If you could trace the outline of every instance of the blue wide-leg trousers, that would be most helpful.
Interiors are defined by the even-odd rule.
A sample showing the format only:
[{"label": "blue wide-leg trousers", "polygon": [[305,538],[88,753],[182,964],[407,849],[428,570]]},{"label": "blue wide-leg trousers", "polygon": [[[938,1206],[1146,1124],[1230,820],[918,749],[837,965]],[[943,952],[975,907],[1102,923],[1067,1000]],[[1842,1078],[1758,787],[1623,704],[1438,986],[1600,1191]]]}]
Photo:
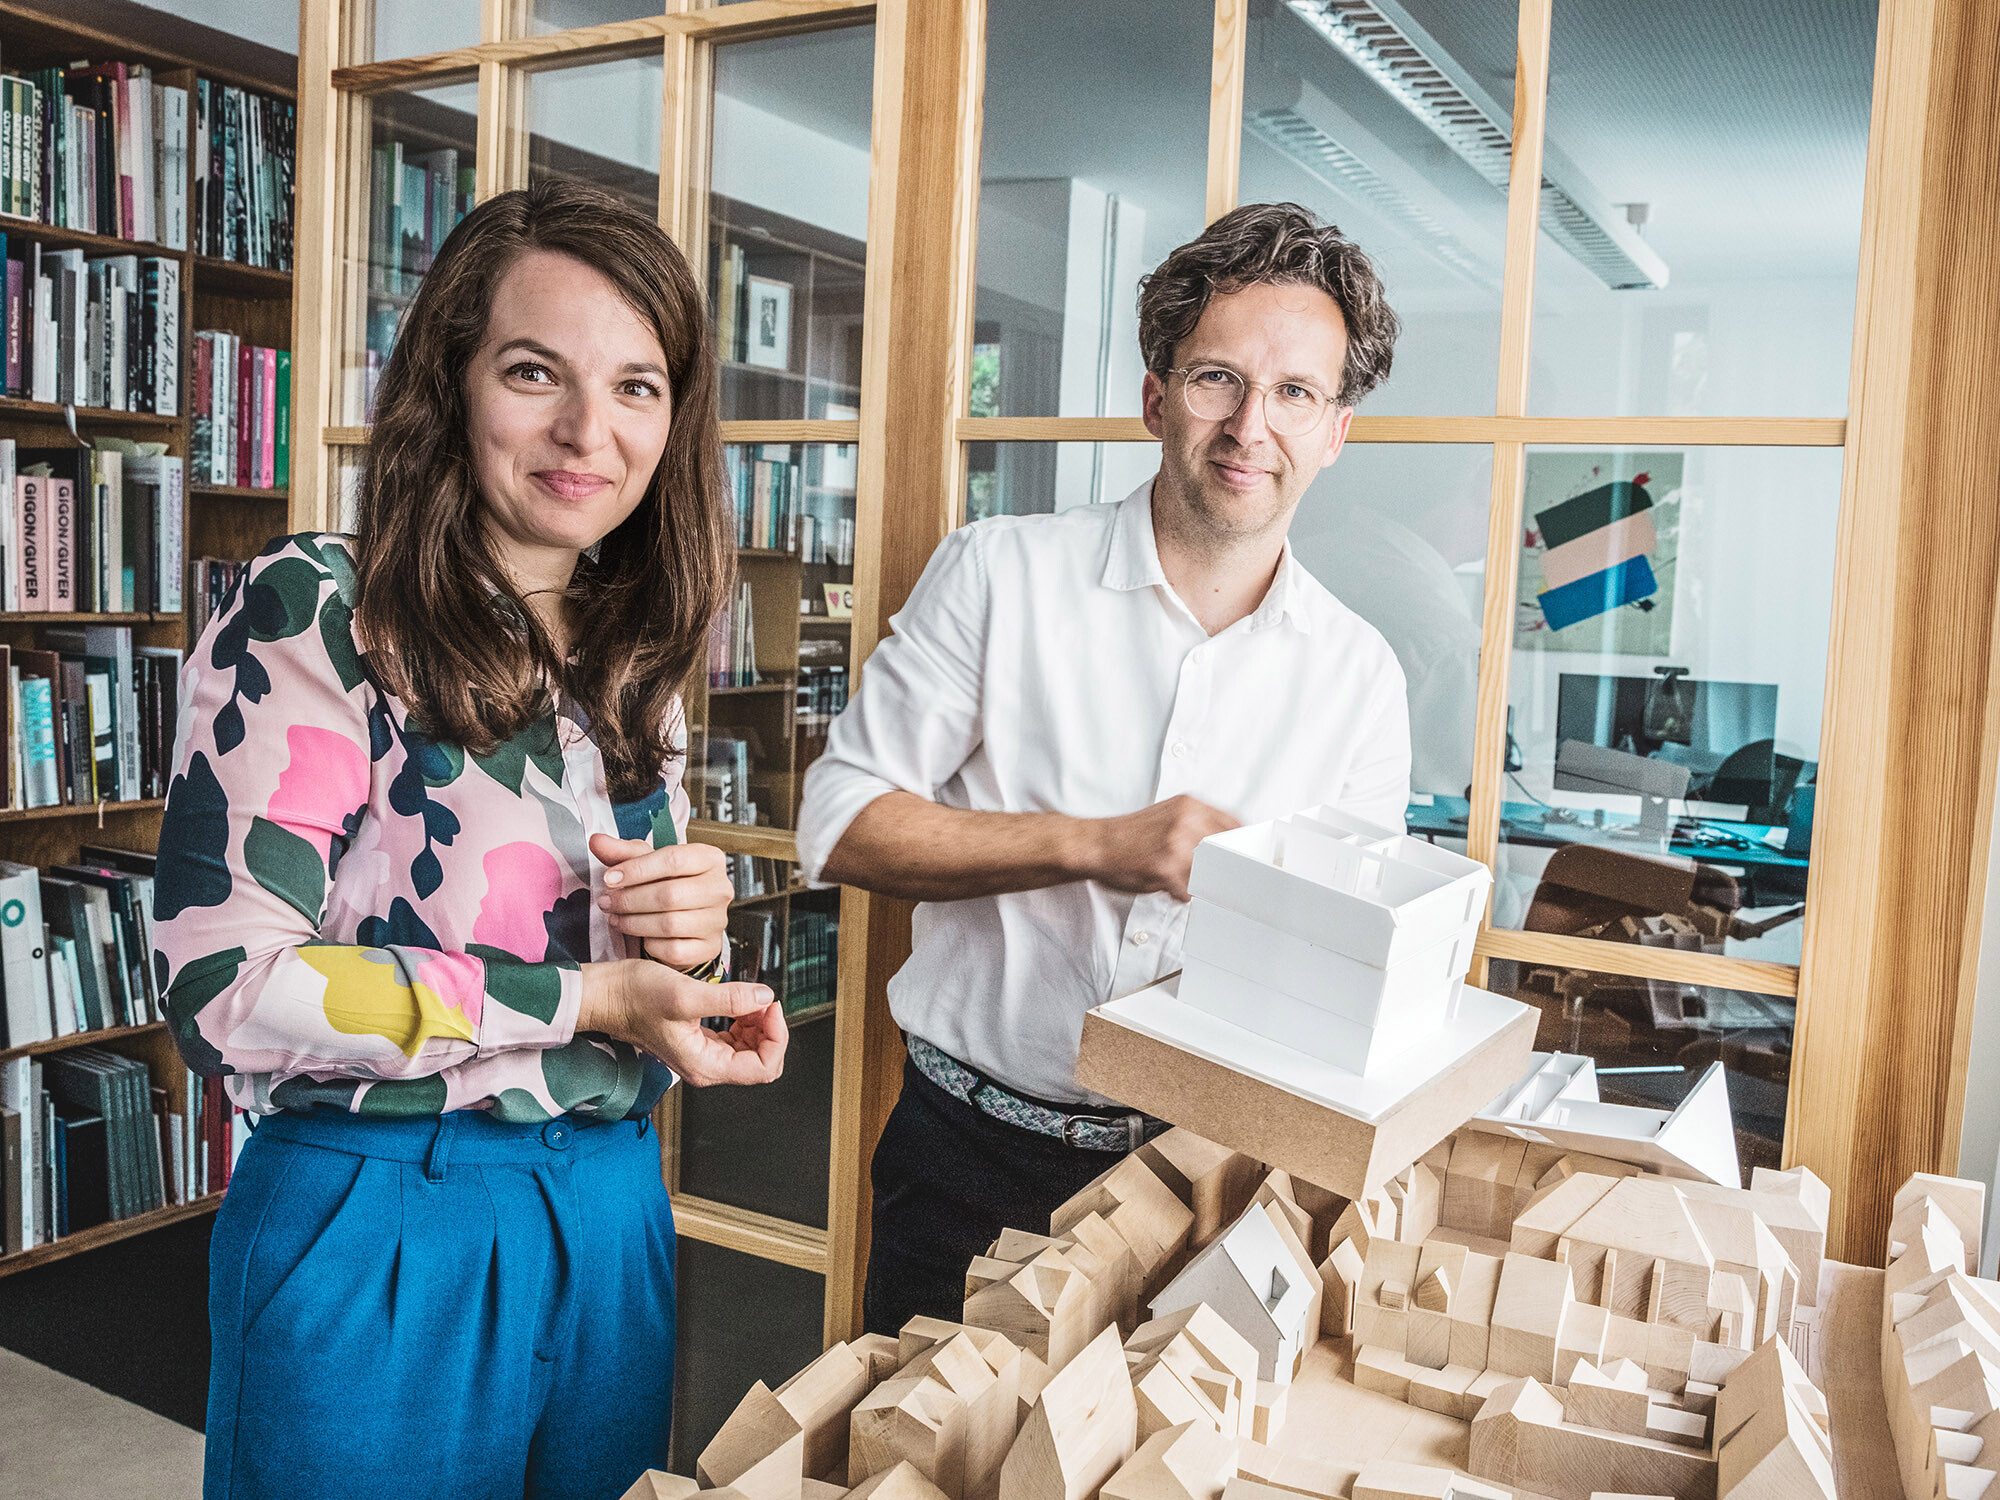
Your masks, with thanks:
[{"label": "blue wide-leg trousers", "polygon": [[316,1112],[267,1116],[242,1151],[212,1236],[210,1306],[213,1341],[204,1500],[380,1500],[617,1500],[642,1471],[667,1463],[674,1361],[675,1235],[656,1142],[643,1122],[512,1125],[462,1110],[441,1117],[391,1120]]}]

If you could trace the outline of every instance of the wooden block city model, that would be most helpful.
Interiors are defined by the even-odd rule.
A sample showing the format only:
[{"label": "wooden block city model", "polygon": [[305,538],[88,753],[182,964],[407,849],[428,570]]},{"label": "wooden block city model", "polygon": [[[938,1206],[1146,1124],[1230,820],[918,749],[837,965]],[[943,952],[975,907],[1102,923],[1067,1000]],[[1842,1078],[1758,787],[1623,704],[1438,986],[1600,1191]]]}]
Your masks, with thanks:
[{"label": "wooden block city model", "polygon": [[697,1481],[650,1473],[630,1496],[759,1500],[1465,1500],[1539,1496],[1557,1500],[1796,1500],[1899,1493],[1911,1500],[2000,1500],[2000,1283],[1976,1279],[1985,1194],[1979,1184],[1919,1175],[1897,1196],[1885,1273],[1826,1260],[1827,1187],[1807,1169],[1739,1175],[1725,1080],[1716,1065],[1673,1113],[1601,1104],[1588,1059],[1533,1052],[1530,1008],[1461,984],[1490,877],[1482,865],[1321,809],[1208,839],[1196,853],[1183,973],[1090,1013],[1085,1023],[1079,1081],[1175,1126],[1111,1168],[1043,1225],[1009,1229],[968,1267],[961,1315],[836,1345],[776,1391],[757,1384],[699,1458]]}]

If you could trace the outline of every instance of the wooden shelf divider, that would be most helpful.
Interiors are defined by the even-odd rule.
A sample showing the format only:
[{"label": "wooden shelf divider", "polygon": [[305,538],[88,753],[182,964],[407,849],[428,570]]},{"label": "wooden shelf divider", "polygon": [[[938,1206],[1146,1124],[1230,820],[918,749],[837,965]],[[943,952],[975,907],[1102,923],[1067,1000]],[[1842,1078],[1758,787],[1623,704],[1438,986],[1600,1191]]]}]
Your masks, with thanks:
[{"label": "wooden shelf divider", "polygon": [[11,1255],[0,1255],[0,1277],[24,1271],[162,1227],[213,1212],[220,1207],[224,1194],[215,1192],[187,1203],[173,1205],[91,1227]]}]

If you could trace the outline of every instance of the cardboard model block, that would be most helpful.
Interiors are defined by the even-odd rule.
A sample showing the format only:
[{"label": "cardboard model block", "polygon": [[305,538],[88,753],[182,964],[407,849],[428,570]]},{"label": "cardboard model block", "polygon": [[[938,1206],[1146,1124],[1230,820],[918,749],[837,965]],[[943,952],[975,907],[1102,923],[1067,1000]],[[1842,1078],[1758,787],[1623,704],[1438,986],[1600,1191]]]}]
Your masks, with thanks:
[{"label": "cardboard model block", "polygon": [[1137,1153],[1125,1157],[1060,1207],[1051,1215],[1050,1234],[1061,1236],[1088,1214],[1097,1213],[1130,1245],[1139,1267],[1142,1300],[1154,1290],[1155,1280],[1185,1244],[1194,1216]]},{"label": "cardboard model block", "polygon": [[1507,1500],[1507,1492],[1469,1479],[1448,1469],[1377,1458],[1364,1465],[1354,1483],[1351,1500]]},{"label": "cardboard model block", "polygon": [[1502,1264],[1489,1332],[1488,1367],[1508,1375],[1530,1377],[1545,1383],[1554,1381],[1560,1337],[1565,1321],[1575,1303],[1568,1265],[1510,1252]]},{"label": "cardboard model block", "polygon": [[1574,1366],[1561,1396],[1566,1421],[1572,1424],[1641,1436],[1646,1434],[1651,1403],[1642,1369],[1620,1360],[1622,1378],[1613,1378],[1585,1359]]},{"label": "cardboard model block", "polygon": [[1225,1486],[1235,1472],[1238,1440],[1201,1423],[1189,1423],[1152,1434],[1104,1485],[1100,1493],[1104,1500],[1219,1500]]},{"label": "cardboard model block", "polygon": [[732,1487],[751,1500],[800,1500],[805,1446],[805,1430],[762,1381],[755,1383],[697,1459],[697,1476],[704,1489]]},{"label": "cardboard model block", "polygon": [[1050,1377],[1005,1459],[1001,1472],[1000,1500],[1089,1500],[1135,1450],[1137,1414],[1125,1357],[1115,1329],[1106,1329],[1069,1363]]},{"label": "cardboard model block", "polygon": [[1184,1337],[1164,1351],[1148,1356],[1127,1355],[1137,1409],[1137,1440],[1142,1444],[1157,1432],[1194,1422],[1207,1424],[1232,1438],[1240,1435],[1239,1397],[1232,1378],[1207,1366]]},{"label": "cardboard model block", "polygon": [[697,1481],[685,1476],[675,1475],[659,1470],[648,1470],[626,1491],[620,1500],[691,1500],[698,1488]]},{"label": "cardboard model block", "polygon": [[858,1403],[851,1417],[847,1478],[854,1484],[903,1460],[912,1463],[952,1500],[969,1500],[993,1489],[990,1468],[1004,1452],[1014,1416],[1013,1392],[1001,1392],[999,1378],[969,1337],[962,1334],[928,1349],[893,1379],[877,1387]]},{"label": "cardboard model block", "polygon": [[1364,1270],[1363,1258],[1353,1239],[1342,1238],[1333,1248],[1319,1268],[1322,1287],[1322,1308],[1321,1331],[1327,1337],[1344,1337],[1351,1333],[1357,1295]]},{"label": "cardboard model block", "polygon": [[845,1464],[851,1410],[872,1386],[867,1363],[844,1342],[835,1344],[778,1388],[774,1394],[778,1402],[804,1430],[803,1472],[817,1477]]},{"label": "cardboard model block", "polygon": [[1262,1168],[1252,1158],[1177,1126],[1143,1145],[1137,1153],[1163,1183],[1189,1208],[1193,1216],[1188,1239],[1191,1249],[1200,1250],[1243,1211],[1263,1176]]},{"label": "cardboard model block", "polygon": [[[1143,1323],[1126,1343],[1127,1354],[1148,1354],[1165,1350],[1184,1336],[1209,1370],[1223,1373],[1230,1383],[1239,1414],[1238,1435],[1249,1437],[1259,1359],[1255,1347],[1212,1308],[1201,1304]],[[1224,1409],[1227,1402],[1210,1397],[1218,1409]]]},{"label": "cardboard model block", "polygon": [[1287,1416],[1290,1387],[1288,1383],[1258,1381],[1256,1390],[1251,1437],[1257,1442],[1268,1445],[1275,1442],[1283,1427]]},{"label": "cardboard model block", "polygon": [[1065,1364],[1098,1332],[1090,1325],[1097,1303],[1087,1277],[1071,1265],[1060,1252],[1052,1250],[1013,1270],[1012,1274],[983,1286],[967,1298],[962,1315],[964,1323],[1000,1332],[1056,1369]]},{"label": "cardboard model block", "polygon": [[1716,1461],[1706,1452],[1670,1442],[1565,1424],[1560,1400],[1549,1389],[1532,1380],[1510,1381],[1494,1392],[1470,1426],[1468,1466],[1478,1477],[1560,1500],[1588,1500],[1594,1493],[1637,1493],[1648,1487],[1693,1500],[1708,1500],[1716,1494]]},{"label": "cardboard model block", "polygon": [[913,1465],[904,1461],[869,1477],[847,1492],[848,1500],[944,1500],[943,1494]]},{"label": "cardboard model block", "polygon": [[1462,1129],[1452,1139],[1451,1155],[1444,1182],[1440,1213],[1441,1222],[1451,1228],[1491,1238],[1506,1239],[1510,1234],[1515,1211],[1515,1185],[1529,1144],[1512,1136]]},{"label": "cardboard model block", "polygon": [[1964,1268],[1969,1275],[1977,1269],[1984,1225],[1985,1189],[1980,1182],[1917,1172],[1909,1178],[1894,1198],[1892,1214],[1900,1214],[1908,1203],[1926,1196],[1934,1200],[1952,1221],[1968,1251],[1968,1263]]},{"label": "cardboard model block", "polygon": [[1762,1345],[1730,1376],[1716,1399],[1715,1424],[1720,1440],[1718,1455],[1718,1489],[1722,1500],[1833,1500],[1835,1489],[1830,1438],[1814,1411],[1824,1414],[1824,1400],[1782,1339],[1774,1338]]},{"label": "cardboard model block", "polygon": [[1132,1107],[1206,1132],[1235,1149],[1344,1197],[1358,1198],[1428,1152],[1520,1072],[1530,1054],[1536,1011],[1469,986],[1461,991],[1455,1014],[1432,1042],[1401,1055],[1378,1073],[1358,1076],[1179,1002],[1176,980],[1170,979],[1086,1014],[1077,1070],[1078,1083]]}]

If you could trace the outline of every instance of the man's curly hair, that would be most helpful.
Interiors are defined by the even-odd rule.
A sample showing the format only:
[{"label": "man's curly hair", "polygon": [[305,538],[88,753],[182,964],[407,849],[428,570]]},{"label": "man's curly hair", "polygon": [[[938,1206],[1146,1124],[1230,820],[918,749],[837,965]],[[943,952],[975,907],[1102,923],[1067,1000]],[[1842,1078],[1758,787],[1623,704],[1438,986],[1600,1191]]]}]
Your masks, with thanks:
[{"label": "man's curly hair", "polygon": [[1259,283],[1307,285],[1321,289],[1339,305],[1348,339],[1337,404],[1351,407],[1388,377],[1400,324],[1371,261],[1355,242],[1299,204],[1245,204],[1215,221],[1196,239],[1175,249],[1155,271],[1142,278],[1139,299],[1139,341],[1147,369],[1163,379],[1174,363],[1174,351],[1195,328],[1212,294],[1234,292]]}]

